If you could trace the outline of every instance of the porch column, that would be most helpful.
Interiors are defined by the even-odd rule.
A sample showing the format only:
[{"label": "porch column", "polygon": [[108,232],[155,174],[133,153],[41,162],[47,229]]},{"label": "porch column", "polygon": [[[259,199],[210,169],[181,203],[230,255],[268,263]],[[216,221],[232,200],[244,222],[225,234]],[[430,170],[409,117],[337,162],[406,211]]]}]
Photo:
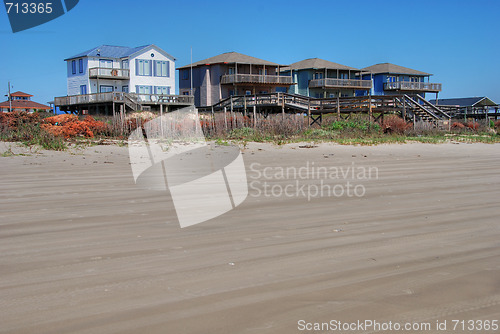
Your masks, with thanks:
[{"label": "porch column", "polygon": [[234,94],[232,95],[238,95],[238,89],[236,84],[238,75],[238,71],[237,62],[235,64],[235,77],[233,82]]}]

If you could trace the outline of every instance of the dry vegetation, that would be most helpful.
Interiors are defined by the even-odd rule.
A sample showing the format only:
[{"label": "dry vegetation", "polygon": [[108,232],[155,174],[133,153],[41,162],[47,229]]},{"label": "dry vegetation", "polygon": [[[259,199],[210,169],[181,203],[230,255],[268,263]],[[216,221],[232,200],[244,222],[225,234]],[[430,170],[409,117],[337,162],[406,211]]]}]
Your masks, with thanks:
[{"label": "dry vegetation", "polygon": [[[200,115],[201,126],[207,139],[222,142],[231,140],[238,141],[274,142],[280,144],[295,141],[332,141],[348,144],[372,144],[392,142],[418,141],[423,142],[440,142],[452,140],[482,142],[500,142],[497,132],[500,128],[500,121],[490,123],[469,121],[456,121],[452,123],[450,132],[439,130],[424,122],[408,123],[396,115],[386,115],[380,123],[369,121],[366,115],[352,115],[347,119],[338,120],[336,115],[324,115],[321,125],[309,126],[309,119],[301,114],[272,114],[268,115],[258,114],[255,119],[238,113],[218,113],[213,116],[209,114]],[[0,113],[0,140],[21,142],[27,145],[37,145],[46,149],[61,150],[67,148],[67,143],[99,138],[109,138],[125,140],[132,131],[158,116],[150,112],[139,112],[130,114],[125,118],[78,116],[65,114],[55,116],[43,113],[11,112],[13,113]]]}]

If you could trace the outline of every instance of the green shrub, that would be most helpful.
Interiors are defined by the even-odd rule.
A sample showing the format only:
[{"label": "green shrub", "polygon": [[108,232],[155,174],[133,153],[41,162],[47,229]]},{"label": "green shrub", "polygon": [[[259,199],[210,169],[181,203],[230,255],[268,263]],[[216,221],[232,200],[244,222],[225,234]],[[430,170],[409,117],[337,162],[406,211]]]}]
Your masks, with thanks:
[{"label": "green shrub", "polygon": [[229,134],[229,138],[234,139],[248,139],[255,136],[256,134],[256,130],[252,128],[247,127],[244,127],[240,128],[236,128],[231,130]]},{"label": "green shrub", "polygon": [[368,131],[374,131],[378,132],[380,130],[380,126],[378,123],[374,123],[367,120],[359,119],[354,120],[343,120],[332,122],[329,127],[330,130],[339,131],[353,130]]},{"label": "green shrub", "polygon": [[330,130],[320,129],[308,129],[303,132],[304,137],[314,139],[330,139],[336,137],[335,133]]}]

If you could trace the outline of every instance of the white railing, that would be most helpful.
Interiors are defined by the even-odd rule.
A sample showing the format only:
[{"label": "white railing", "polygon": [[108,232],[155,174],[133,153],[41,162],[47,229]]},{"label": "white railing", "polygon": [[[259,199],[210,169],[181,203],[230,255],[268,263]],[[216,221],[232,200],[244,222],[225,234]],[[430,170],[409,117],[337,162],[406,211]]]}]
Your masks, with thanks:
[{"label": "white railing", "polygon": [[90,68],[89,71],[89,77],[98,77],[109,78],[124,79],[128,79],[130,75],[130,73],[129,69],[110,68],[96,67],[94,68]]},{"label": "white railing", "polygon": [[413,82],[407,81],[398,81],[394,82],[389,82],[384,84],[384,90],[401,90],[418,91],[437,92],[441,91],[442,84],[440,83]]},{"label": "white railing", "polygon": [[310,88],[324,87],[353,88],[358,88],[371,89],[371,80],[348,79],[326,78],[323,79],[316,79],[310,80],[309,85]]},{"label": "white railing", "polygon": [[292,77],[288,76],[265,75],[249,74],[229,74],[227,75],[223,75],[221,79],[221,84],[244,83],[254,83],[275,84],[293,84],[293,80]]}]

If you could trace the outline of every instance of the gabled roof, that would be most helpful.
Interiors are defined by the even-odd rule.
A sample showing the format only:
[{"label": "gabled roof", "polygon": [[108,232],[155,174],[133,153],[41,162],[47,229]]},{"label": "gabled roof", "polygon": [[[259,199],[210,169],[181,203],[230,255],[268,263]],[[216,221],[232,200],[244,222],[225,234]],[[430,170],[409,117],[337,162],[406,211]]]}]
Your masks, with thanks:
[{"label": "gabled roof", "polygon": [[317,58],[306,59],[289,65],[289,68],[298,70],[303,69],[329,69],[350,70],[354,70],[359,71],[358,69],[340,64],[325,60]]},{"label": "gabled roof", "polygon": [[242,64],[263,65],[278,66],[279,64],[257,58],[235,52],[228,52],[213,57],[202,60],[177,68],[178,69],[190,68],[192,66],[194,67],[204,65],[210,65],[223,63],[232,64],[237,63]]},{"label": "gabled roof", "polygon": [[30,97],[34,96],[20,91],[16,91],[18,92],[11,93],[11,96],[22,97]]},{"label": "gabled roof", "polygon": [[[442,99],[438,99],[438,105],[453,106],[468,107],[491,106],[497,106],[497,104],[493,101],[487,97],[469,97],[465,98],[454,98]],[[429,100],[430,103],[435,104],[436,100]]]},{"label": "gabled roof", "polygon": [[69,58],[65,59],[65,61],[77,58],[86,57],[92,57],[115,58],[121,58],[128,57],[137,53],[147,48],[154,47],[165,55],[174,59],[176,59],[164,51],[160,48],[153,44],[146,45],[132,48],[131,47],[117,46],[105,45],[101,45],[73,56]]},{"label": "gabled roof", "polygon": [[424,76],[429,76],[433,74],[431,74],[412,69],[397,65],[389,63],[382,63],[378,64],[363,68],[362,71],[371,72],[375,74],[385,73],[394,74],[404,74]]}]

